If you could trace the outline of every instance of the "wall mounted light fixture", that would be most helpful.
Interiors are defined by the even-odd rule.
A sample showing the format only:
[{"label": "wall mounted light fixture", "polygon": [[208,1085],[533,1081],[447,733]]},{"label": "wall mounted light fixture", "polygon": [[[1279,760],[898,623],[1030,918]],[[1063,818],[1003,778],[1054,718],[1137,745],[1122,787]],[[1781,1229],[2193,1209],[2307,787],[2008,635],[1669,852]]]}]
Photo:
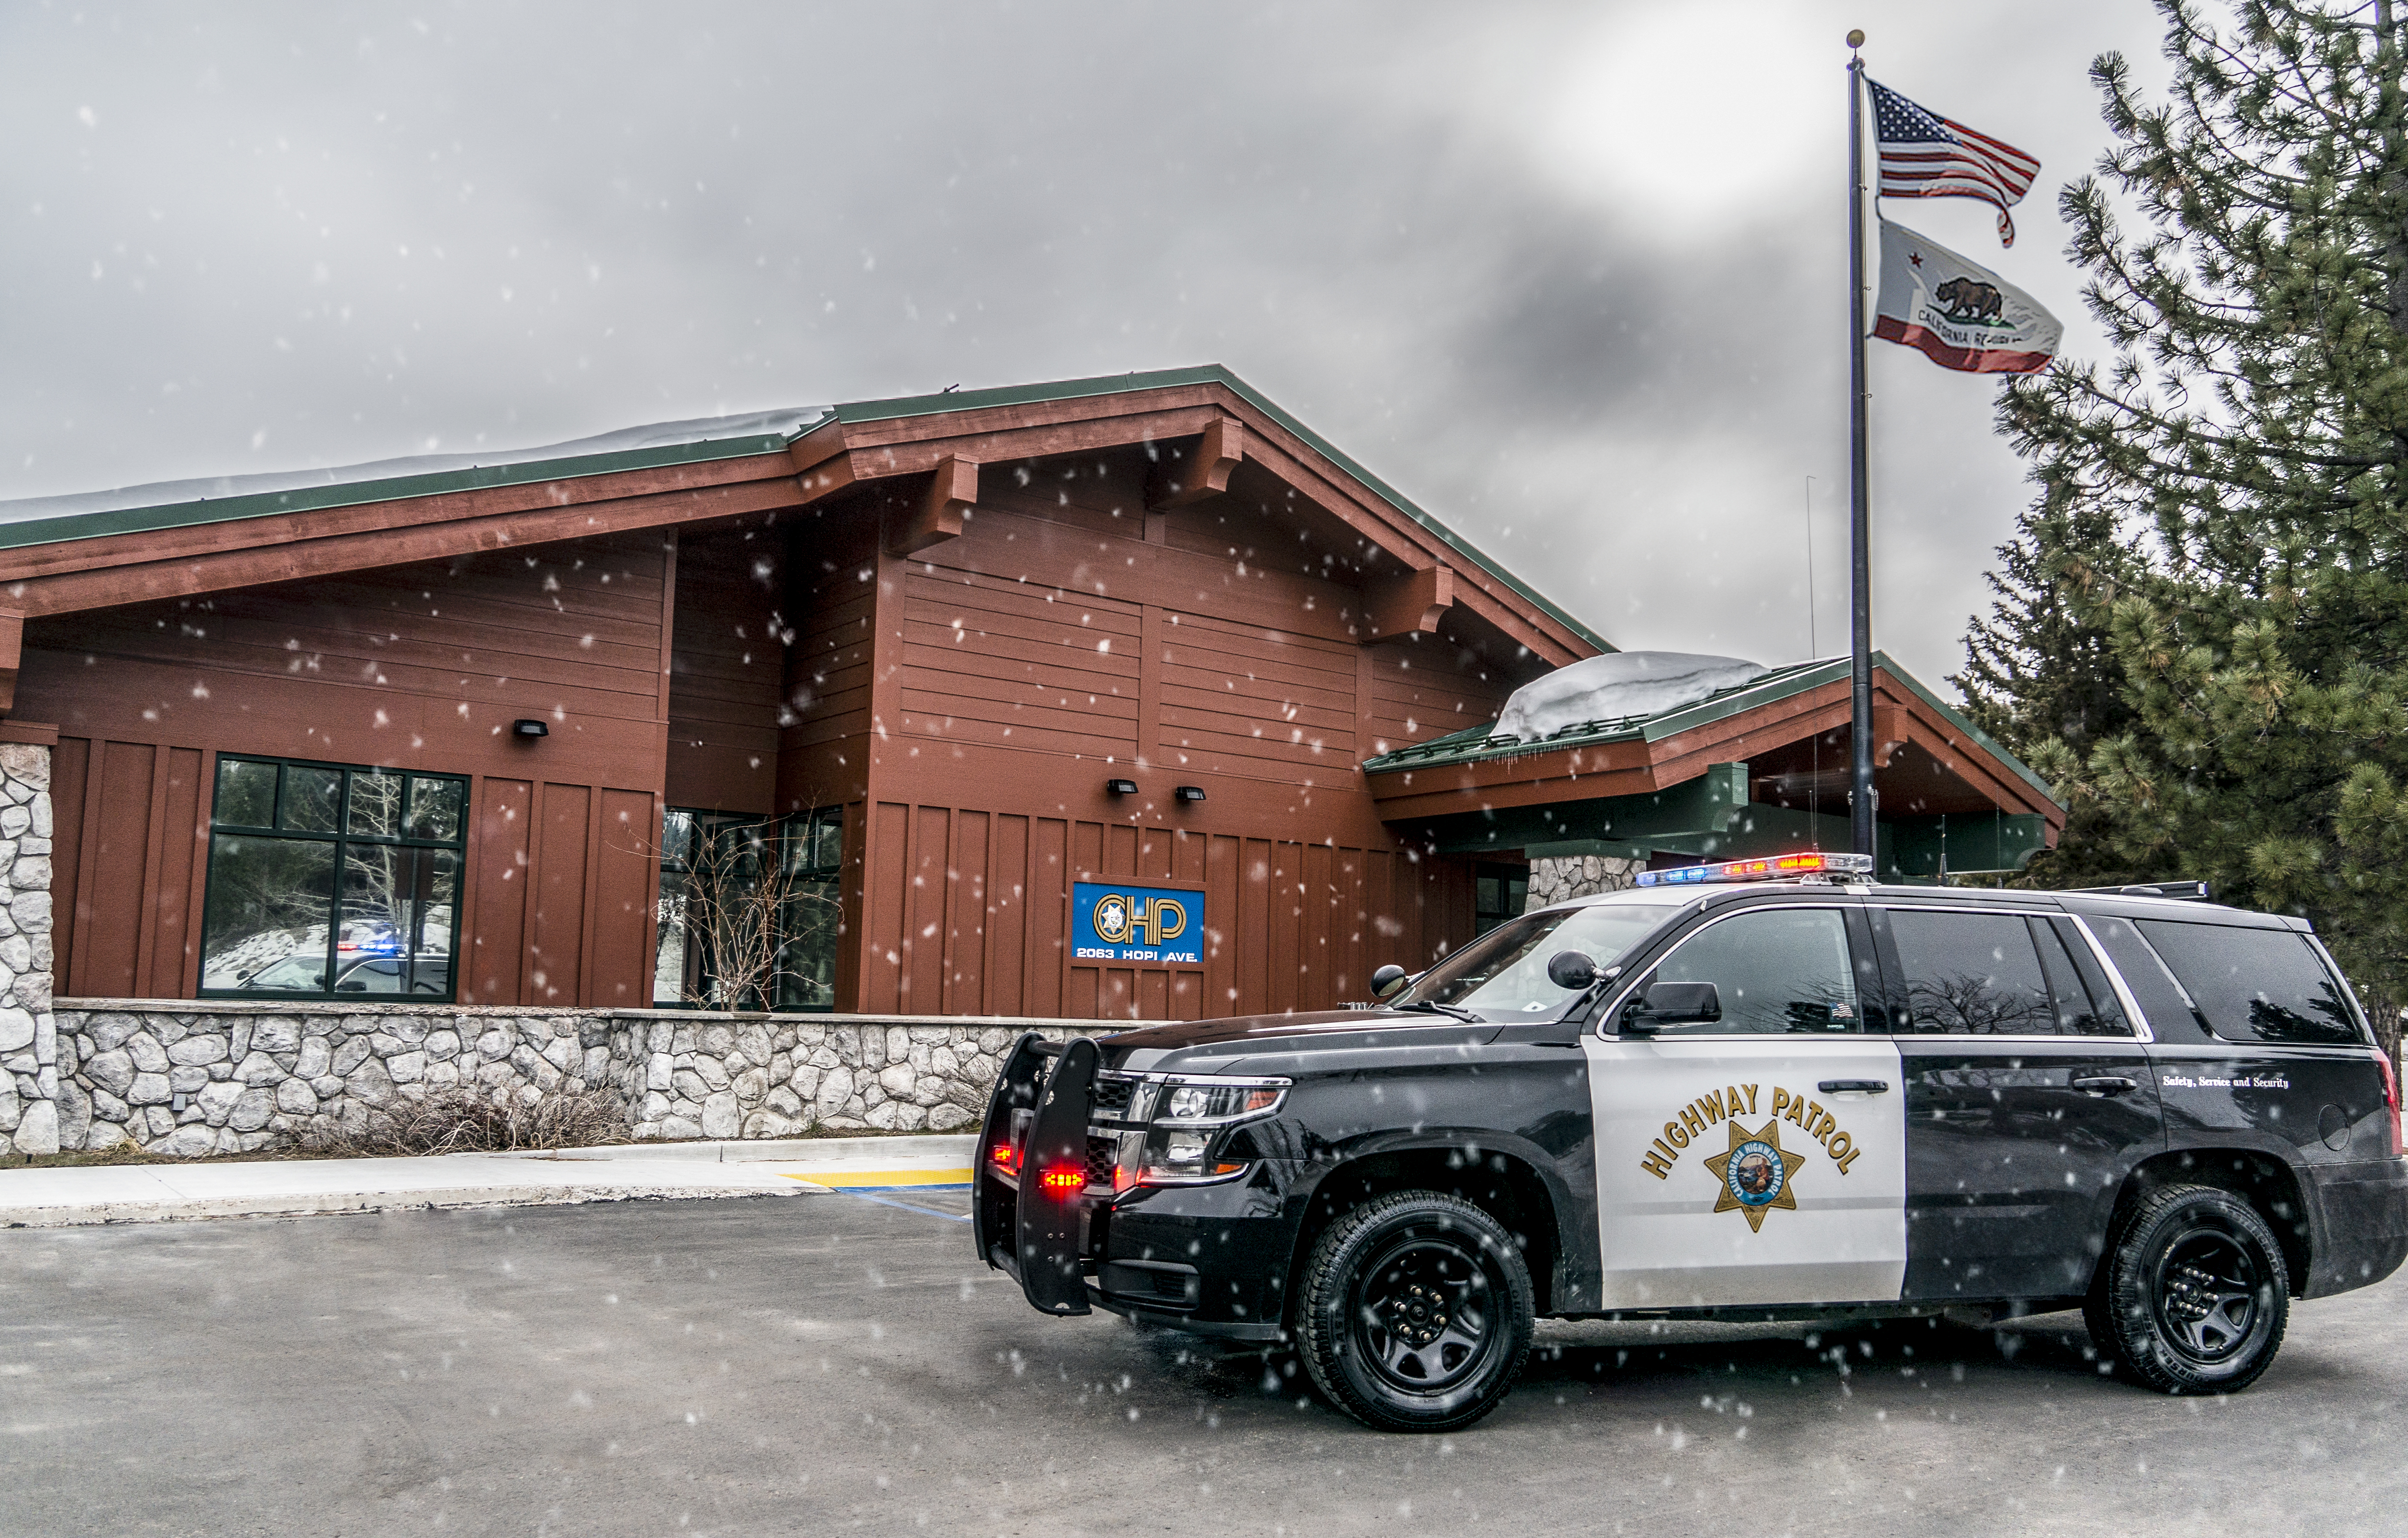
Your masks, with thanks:
[{"label": "wall mounted light fixture", "polygon": [[1194,785],[1182,785],[1175,788],[1174,794],[1177,799],[1182,802],[1201,802],[1207,799],[1206,792],[1202,787]]},{"label": "wall mounted light fixture", "polygon": [[543,720],[535,718],[521,718],[512,723],[512,731],[515,736],[527,739],[540,739],[548,736],[548,726]]},{"label": "wall mounted light fixture", "polygon": [[1109,779],[1104,785],[1107,793],[1115,797],[1132,795],[1138,793],[1139,787],[1135,781],[1125,779]]}]

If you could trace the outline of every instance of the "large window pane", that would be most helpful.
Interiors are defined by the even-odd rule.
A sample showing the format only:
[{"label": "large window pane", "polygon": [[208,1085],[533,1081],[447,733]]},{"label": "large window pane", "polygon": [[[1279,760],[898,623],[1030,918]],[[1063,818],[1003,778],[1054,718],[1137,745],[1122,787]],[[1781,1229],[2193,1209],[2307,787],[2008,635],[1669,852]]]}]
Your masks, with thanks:
[{"label": "large window pane", "polygon": [[2049,990],[2026,918],[2018,914],[1900,910],[1890,913],[1889,921],[1905,974],[1911,1030],[1921,1033],[2034,1035],[2056,1034],[2057,1028]]},{"label": "large window pane", "polygon": [[1742,913],[1713,924],[1680,944],[1655,971],[1655,982],[1713,983],[1723,1013],[1719,1022],[1665,1028],[1664,1034],[1756,1032],[1770,1033],[1854,1031],[1862,1028],[1843,916],[1834,909],[1797,909]]},{"label": "large window pane", "polygon": [[207,989],[322,992],[335,881],[335,845],[330,841],[250,838],[220,833],[212,841],[201,985]]},{"label": "large window pane", "polygon": [[2139,927],[2188,994],[2194,1009],[2218,1038],[2291,1043],[2354,1043],[2361,1041],[2352,1012],[2338,985],[2302,935],[2287,930],[2142,919]]},{"label": "large window pane", "polygon": [[[337,938],[335,991],[443,992],[448,989],[449,959],[452,953],[452,918],[456,903],[458,855],[451,851],[351,842],[346,849],[340,932]],[[388,991],[376,986],[374,970],[361,971],[356,964],[375,956],[394,959],[402,984]],[[420,985],[433,979],[432,988]]]}]

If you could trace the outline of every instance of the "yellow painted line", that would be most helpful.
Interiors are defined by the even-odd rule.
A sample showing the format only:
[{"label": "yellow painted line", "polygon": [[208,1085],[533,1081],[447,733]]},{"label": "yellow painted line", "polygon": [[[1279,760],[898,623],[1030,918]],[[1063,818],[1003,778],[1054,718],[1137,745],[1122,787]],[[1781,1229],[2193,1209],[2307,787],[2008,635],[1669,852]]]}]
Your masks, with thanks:
[{"label": "yellow painted line", "polygon": [[783,1177],[835,1189],[941,1186],[966,1186],[971,1183],[972,1171],[968,1168],[946,1170],[906,1170],[826,1171],[811,1172],[779,1171]]}]

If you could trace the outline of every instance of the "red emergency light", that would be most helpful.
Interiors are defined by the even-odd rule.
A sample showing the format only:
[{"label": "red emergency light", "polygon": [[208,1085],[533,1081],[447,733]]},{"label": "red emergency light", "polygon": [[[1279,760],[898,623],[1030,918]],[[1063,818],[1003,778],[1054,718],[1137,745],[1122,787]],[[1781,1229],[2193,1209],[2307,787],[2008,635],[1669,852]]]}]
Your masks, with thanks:
[{"label": "red emergency light", "polygon": [[1087,1183],[1083,1166],[1059,1165],[1045,1171],[1040,1177],[1039,1185],[1047,1190],[1059,1194],[1082,1190]]}]

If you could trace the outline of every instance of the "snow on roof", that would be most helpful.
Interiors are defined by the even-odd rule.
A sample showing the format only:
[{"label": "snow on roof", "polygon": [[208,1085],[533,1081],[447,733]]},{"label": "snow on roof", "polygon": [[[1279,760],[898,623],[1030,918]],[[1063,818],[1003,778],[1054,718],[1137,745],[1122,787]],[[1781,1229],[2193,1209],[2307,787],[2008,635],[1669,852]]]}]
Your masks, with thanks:
[{"label": "snow on roof", "polygon": [[[93,492],[0,501],[0,525],[186,504],[385,483],[514,466],[624,456],[735,439],[767,438],[788,439],[831,414],[832,408],[815,407],[685,420],[627,428],[557,443],[511,450],[481,449],[468,453],[411,455],[354,465],[154,482]],[[317,498],[295,499],[294,506],[327,506]]]}]

